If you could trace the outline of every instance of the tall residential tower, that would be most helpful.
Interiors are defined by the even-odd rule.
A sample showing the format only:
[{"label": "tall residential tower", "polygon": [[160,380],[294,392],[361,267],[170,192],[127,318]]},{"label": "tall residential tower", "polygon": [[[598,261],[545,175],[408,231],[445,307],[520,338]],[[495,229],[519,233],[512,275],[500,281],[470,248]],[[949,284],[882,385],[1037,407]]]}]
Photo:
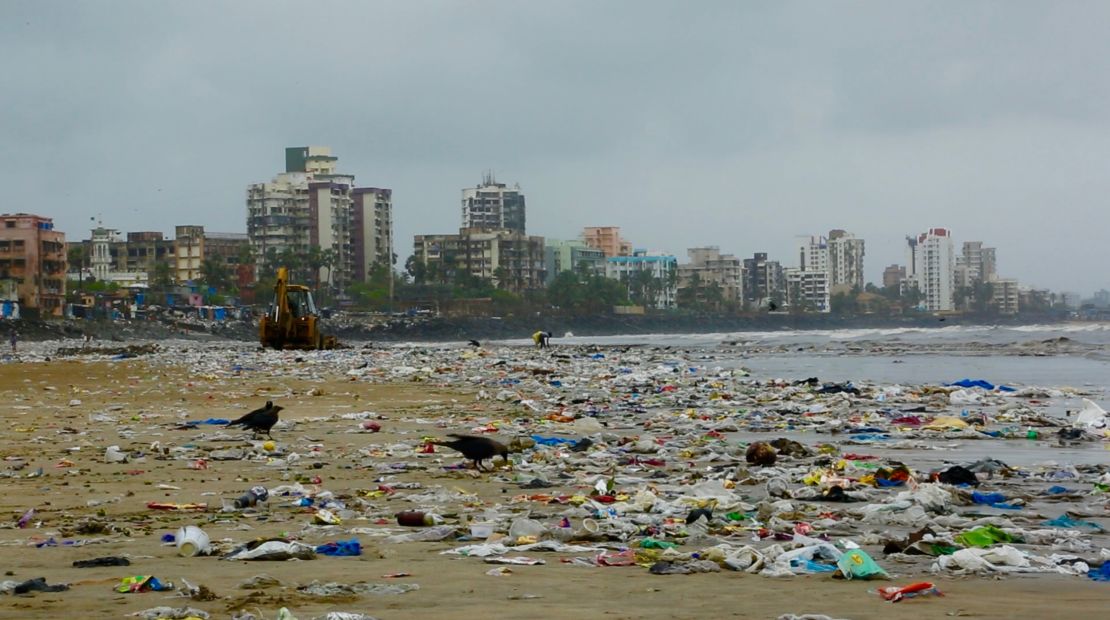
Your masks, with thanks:
[{"label": "tall residential tower", "polygon": [[247,192],[247,228],[251,247],[261,269],[270,272],[276,270],[279,256],[288,251],[301,256],[311,256],[315,247],[330,259],[330,266],[320,267],[320,279],[340,284],[368,278],[371,265],[385,261],[392,267],[392,190],[377,188],[355,188],[353,175],[337,173],[337,159],[326,146],[288,147],[285,154],[286,170],[267,183],[256,183],[249,186]]},{"label": "tall residential tower", "polygon": [[922,295],[922,306],[928,311],[954,311],[954,276],[955,258],[951,231],[944,228],[933,228],[916,236],[907,237],[907,280],[915,285]]},{"label": "tall residential tower", "polygon": [[525,198],[518,185],[510,188],[505,184],[496,182],[491,172],[487,173],[479,186],[462,190],[462,228],[486,230],[508,230],[524,234],[526,222],[525,209]]}]

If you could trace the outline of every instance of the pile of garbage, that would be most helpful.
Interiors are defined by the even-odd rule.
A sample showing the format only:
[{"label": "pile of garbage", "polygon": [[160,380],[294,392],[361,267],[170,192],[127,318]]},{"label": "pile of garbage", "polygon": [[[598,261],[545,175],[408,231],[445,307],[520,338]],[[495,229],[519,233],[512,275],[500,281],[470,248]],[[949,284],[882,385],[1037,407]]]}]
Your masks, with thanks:
[{"label": "pile of garbage", "polygon": [[[289,536],[215,541],[184,530],[166,540],[187,555],[228,561],[324,561],[362,554],[365,546],[430,545],[442,554],[493,566],[486,573],[500,578],[557,564],[600,570],[624,568],[661,576],[729,571],[772,578],[827,574],[830,578],[901,580],[939,575],[1046,573],[1105,580],[1110,567],[1110,426],[1097,394],[1067,387],[1005,386],[967,377],[948,384],[893,385],[868,382],[825,382],[815,377],[756,379],[730,353],[623,347],[563,347],[541,354],[519,347],[367,347],[335,351],[275,352],[244,346],[167,342],[145,359],[155,367],[180,368],[213,384],[233,378],[321,382],[339,377],[352,386],[410,384],[455,390],[470,400],[457,406],[378,411],[355,406],[322,416],[279,421],[272,431],[281,441],[241,440],[242,432],[224,429],[230,419],[195,416],[156,427],[186,433],[151,448],[150,454],[201,471],[227,462],[282,474],[283,485],[244,485],[239,496],[204,502],[151,502],[148,509],[207,515],[214,524],[281,518],[298,525]],[[435,441],[450,430],[497,439],[509,450],[486,474]],[[361,584],[304,584],[297,591],[316,596],[409,593],[418,584]],[[367,487],[335,488],[313,473],[314,464],[339,461],[366,474]],[[939,592],[930,581],[880,591],[890,601]],[[491,479],[506,493],[481,495],[460,490],[454,480]],[[105,462],[126,464],[144,457],[122,443],[104,448]],[[93,421],[120,422],[109,410]]]}]

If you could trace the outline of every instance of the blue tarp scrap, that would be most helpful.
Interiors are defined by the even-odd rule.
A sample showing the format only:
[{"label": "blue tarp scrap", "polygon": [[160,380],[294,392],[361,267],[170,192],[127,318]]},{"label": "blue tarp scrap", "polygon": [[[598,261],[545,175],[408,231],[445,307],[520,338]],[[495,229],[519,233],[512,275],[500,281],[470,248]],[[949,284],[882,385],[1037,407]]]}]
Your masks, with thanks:
[{"label": "blue tarp scrap", "polygon": [[853,434],[849,436],[851,440],[858,441],[882,441],[890,439],[889,435],[881,433],[862,433],[860,434]]},{"label": "blue tarp scrap", "polygon": [[1068,529],[1078,529],[1081,527],[1087,527],[1099,532],[1104,532],[1106,528],[1095,522],[1078,520],[1073,518],[1066,514],[1055,519],[1044,521],[1043,525]]},{"label": "blue tarp scrap", "polygon": [[232,421],[228,419],[216,418],[209,418],[204,420],[189,421],[184,424],[191,425],[198,425],[202,424],[209,425],[226,425]]},{"label": "blue tarp scrap", "polygon": [[572,447],[577,444],[580,440],[567,438],[553,437],[547,437],[539,435],[531,435],[531,439],[539,445],[554,446],[565,444],[568,444]]},{"label": "blue tarp scrap", "polygon": [[361,555],[361,546],[357,538],[353,538],[347,541],[340,540],[335,542],[331,542],[315,547],[316,553],[329,556],[341,557],[350,556],[357,556]]},{"label": "blue tarp scrap", "polygon": [[977,491],[972,493],[972,500],[975,504],[988,505],[994,508],[1013,510],[1019,510],[1023,507],[1019,505],[1009,504],[1005,503],[1007,498],[1002,493],[984,493]]},{"label": "blue tarp scrap", "polygon": [[987,381],[980,379],[975,379],[965,378],[945,385],[952,387],[973,388],[977,387],[985,390],[992,391],[996,389],[1005,392],[1013,392],[1017,389],[1003,385],[995,385]]}]

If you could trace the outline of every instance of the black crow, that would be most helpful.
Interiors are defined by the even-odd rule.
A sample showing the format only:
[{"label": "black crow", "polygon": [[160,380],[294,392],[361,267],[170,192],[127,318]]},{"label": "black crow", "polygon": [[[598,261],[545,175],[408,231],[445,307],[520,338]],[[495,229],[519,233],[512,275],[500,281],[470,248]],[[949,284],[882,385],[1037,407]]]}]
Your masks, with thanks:
[{"label": "black crow", "polygon": [[499,455],[507,462],[509,450],[505,445],[491,438],[457,434],[448,434],[455,440],[449,441],[432,441],[433,444],[451,448],[460,452],[466,458],[474,462],[475,466],[479,471],[483,471],[481,461],[490,460]]},{"label": "black crow", "polygon": [[225,427],[240,426],[246,429],[251,430],[253,434],[264,432],[271,439],[270,431],[278,420],[278,413],[283,407],[275,405],[271,401],[267,401],[264,407],[252,411],[243,416],[238,419],[228,423]]}]

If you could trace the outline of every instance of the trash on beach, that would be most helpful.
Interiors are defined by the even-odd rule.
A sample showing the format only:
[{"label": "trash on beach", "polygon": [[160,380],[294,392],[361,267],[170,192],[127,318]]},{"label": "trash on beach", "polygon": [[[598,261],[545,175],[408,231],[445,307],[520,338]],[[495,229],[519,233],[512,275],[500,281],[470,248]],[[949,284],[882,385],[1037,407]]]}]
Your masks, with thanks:
[{"label": "trash on beach", "polygon": [[116,591],[122,593],[136,593],[173,590],[174,586],[172,582],[163,582],[154,576],[144,575],[132,576],[123,578],[115,588]]},{"label": "trash on beach", "polygon": [[932,582],[919,582],[905,586],[893,586],[878,589],[879,595],[884,599],[893,603],[899,602],[907,598],[912,598],[920,596],[929,595],[944,596]]},{"label": "trash on beach", "polygon": [[176,608],[167,606],[160,606],[128,614],[129,617],[136,617],[142,620],[207,620],[211,617],[208,612],[190,607],[180,607]]},{"label": "trash on beach", "polygon": [[67,590],[71,587],[67,584],[57,584],[51,585],[47,583],[45,577],[38,577],[20,582],[7,580],[0,583],[0,593],[20,595],[35,592],[59,592]]},{"label": "trash on beach", "polygon": [[334,582],[321,583],[316,580],[308,584],[297,587],[297,591],[303,594],[323,598],[339,596],[362,595],[366,594],[373,595],[396,595],[418,590],[420,585],[413,583],[397,583],[385,584],[362,582],[357,582],[349,584]]},{"label": "trash on beach", "polygon": [[264,540],[250,542],[234,549],[220,558],[224,560],[275,561],[283,561],[292,559],[305,560],[311,560],[316,558],[316,553],[314,547],[301,543],[282,540]]}]

